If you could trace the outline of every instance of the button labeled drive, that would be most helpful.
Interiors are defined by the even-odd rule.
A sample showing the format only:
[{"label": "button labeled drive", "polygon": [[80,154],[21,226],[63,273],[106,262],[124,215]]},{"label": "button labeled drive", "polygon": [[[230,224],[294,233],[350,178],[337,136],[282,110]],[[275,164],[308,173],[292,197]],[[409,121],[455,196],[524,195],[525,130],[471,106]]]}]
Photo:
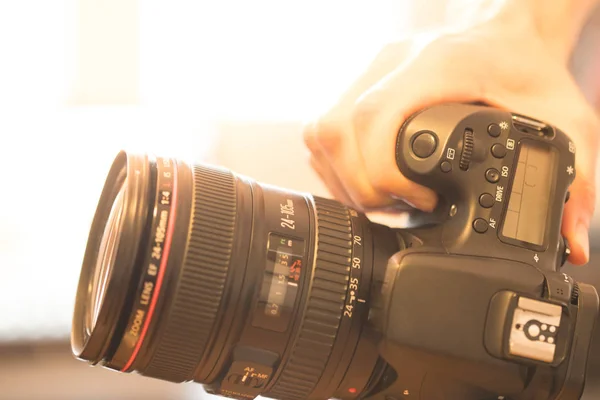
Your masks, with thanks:
[{"label": "button labeled drive", "polygon": [[418,133],[413,140],[412,145],[412,149],[415,155],[420,158],[426,158],[432,155],[437,147],[437,137],[432,132],[426,131],[427,132]]},{"label": "button labeled drive", "polygon": [[480,205],[485,208],[491,208],[494,204],[495,200],[493,196],[489,193],[485,193],[480,195],[479,200]]}]

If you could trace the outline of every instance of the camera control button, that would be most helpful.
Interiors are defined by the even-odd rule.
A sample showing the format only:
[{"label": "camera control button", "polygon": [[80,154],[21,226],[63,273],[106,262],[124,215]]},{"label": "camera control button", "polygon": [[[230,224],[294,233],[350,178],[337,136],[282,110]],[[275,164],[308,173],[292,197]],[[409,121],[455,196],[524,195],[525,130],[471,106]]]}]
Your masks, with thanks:
[{"label": "camera control button", "polygon": [[473,226],[474,230],[478,233],[485,233],[488,229],[488,225],[487,221],[481,218],[478,218],[473,221]]},{"label": "camera control button", "polygon": [[500,174],[499,171],[493,168],[489,168],[485,173],[486,180],[491,183],[496,183],[498,182],[500,178]]},{"label": "camera control button", "polygon": [[495,199],[492,195],[488,193],[485,193],[480,195],[479,200],[480,205],[485,208],[491,208],[494,204]]},{"label": "camera control button", "polygon": [[497,137],[500,136],[501,132],[501,129],[499,125],[494,123],[493,123],[489,125],[487,129],[489,135],[493,137]]},{"label": "camera control button", "polygon": [[432,132],[426,131],[425,132],[417,133],[414,138],[412,142],[412,149],[415,155],[420,158],[427,158],[433,154],[437,147],[437,137]]},{"label": "camera control button", "polygon": [[452,169],[452,164],[448,161],[444,161],[440,164],[440,168],[442,172],[447,173],[451,171]]},{"label": "camera control button", "polygon": [[491,152],[494,157],[498,158],[502,158],[506,156],[507,151],[505,146],[499,143],[495,143],[491,148]]}]

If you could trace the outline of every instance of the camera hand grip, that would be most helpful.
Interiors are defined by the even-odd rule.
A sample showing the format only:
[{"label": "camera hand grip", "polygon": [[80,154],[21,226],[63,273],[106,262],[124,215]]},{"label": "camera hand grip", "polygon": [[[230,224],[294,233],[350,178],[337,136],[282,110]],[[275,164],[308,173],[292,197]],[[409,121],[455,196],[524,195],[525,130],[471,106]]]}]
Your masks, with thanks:
[{"label": "camera hand grip", "polygon": [[426,109],[410,117],[403,125],[398,134],[396,144],[396,164],[404,176],[413,181],[436,190],[443,189],[448,181],[448,174],[454,169],[467,170],[472,159],[485,157],[485,153],[477,150],[475,146],[475,138],[472,129],[461,129],[461,121],[479,111],[487,110],[494,110],[486,107],[464,104],[450,103],[436,106]]},{"label": "camera hand grip", "polygon": [[508,249],[514,254],[520,253],[519,259],[552,270],[563,263],[566,246],[559,246],[561,218],[567,191],[575,176],[575,146],[566,134],[543,122],[493,107],[469,104],[448,103],[430,107],[411,116],[399,130],[396,146],[396,160],[398,168],[407,179],[427,187],[438,193],[440,200],[437,212],[443,216],[442,222],[443,230],[442,241],[448,250],[487,257],[505,256]]}]

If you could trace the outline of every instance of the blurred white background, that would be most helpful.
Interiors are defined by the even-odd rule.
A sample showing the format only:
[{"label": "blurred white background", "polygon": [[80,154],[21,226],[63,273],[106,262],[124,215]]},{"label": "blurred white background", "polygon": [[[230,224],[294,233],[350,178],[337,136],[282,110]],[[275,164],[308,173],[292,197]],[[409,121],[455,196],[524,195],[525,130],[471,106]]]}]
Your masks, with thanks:
[{"label": "blurred white background", "polygon": [[[288,168],[308,170],[299,130],[302,121],[322,112],[369,62],[385,41],[410,29],[410,3],[395,0],[343,1],[235,1],[67,0],[63,1],[23,0],[0,2],[0,154],[3,188],[0,204],[0,398],[115,398],[163,398],[196,396],[198,388],[189,389],[141,378],[126,377],[97,369],[90,373],[83,363],[72,361],[67,345],[76,285],[90,222],[109,166],[118,149],[124,149],[216,162],[252,174],[253,159],[273,152],[273,164],[291,156],[279,154],[278,145],[286,144],[297,160]],[[309,172],[286,186],[324,192]],[[33,350],[54,342],[59,350]]]},{"label": "blurred white background", "polygon": [[[301,1],[253,0],[158,1],[154,0],[22,0],[0,2],[0,160],[2,164],[0,201],[0,398],[115,398],[182,398],[198,396],[197,389],[182,389],[174,385],[137,378],[84,369],[84,365],[72,360],[66,347],[77,280],[89,226],[108,167],[120,148],[218,163],[266,182],[327,195],[326,191],[309,169],[300,133],[301,123],[322,113],[362,71],[387,40],[444,22],[450,14],[443,1],[389,0],[305,0]],[[32,351],[39,343],[59,342],[56,356],[42,356]],[[589,69],[579,68],[581,77],[589,76]]]},{"label": "blurred white background", "polygon": [[[367,64],[383,42],[408,27],[407,2],[386,0],[364,2],[330,1],[283,2],[274,0],[242,1],[170,1],[100,0],[38,1],[0,2],[0,123],[4,194],[0,198],[0,263],[3,273],[0,290],[3,307],[0,320],[0,338],[22,338],[26,336],[64,336],[69,326],[74,292],[89,225],[109,164],[121,147],[199,160],[214,156],[217,127],[222,123],[241,121],[301,121],[323,111]],[[253,153],[236,153],[236,157],[252,159]]]}]

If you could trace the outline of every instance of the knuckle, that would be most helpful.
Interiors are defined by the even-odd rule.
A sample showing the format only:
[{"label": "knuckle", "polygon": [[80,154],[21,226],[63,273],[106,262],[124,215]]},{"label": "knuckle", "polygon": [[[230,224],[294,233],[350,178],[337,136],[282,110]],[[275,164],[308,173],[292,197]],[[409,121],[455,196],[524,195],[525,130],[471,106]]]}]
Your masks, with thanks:
[{"label": "knuckle", "polygon": [[352,197],[353,202],[357,204],[361,208],[365,210],[373,209],[385,205],[381,197],[375,191],[371,190],[362,190],[355,193]]},{"label": "knuckle", "polygon": [[304,127],[303,132],[303,137],[305,145],[306,145],[311,152],[315,153],[318,149],[318,145],[316,135],[316,130],[313,124]]},{"label": "knuckle", "polygon": [[352,111],[351,123],[357,133],[361,133],[368,132],[374,121],[380,108],[379,106],[380,102],[377,98],[381,90],[373,92],[368,95],[355,104]]},{"label": "knuckle", "polygon": [[362,184],[354,199],[358,203],[367,209],[372,208],[380,207],[387,204],[390,200],[390,197],[385,194],[390,192],[390,182],[388,176],[384,173],[379,173],[367,170],[366,183]]},{"label": "knuckle", "polygon": [[320,119],[310,131],[305,131],[304,138],[310,149],[317,148],[327,153],[334,153],[341,145],[345,135],[343,125],[339,120],[325,119]]},{"label": "knuckle", "polygon": [[389,179],[387,174],[381,171],[375,171],[369,175],[369,179],[372,186],[375,191],[379,193],[385,193],[390,192],[390,184]]}]

